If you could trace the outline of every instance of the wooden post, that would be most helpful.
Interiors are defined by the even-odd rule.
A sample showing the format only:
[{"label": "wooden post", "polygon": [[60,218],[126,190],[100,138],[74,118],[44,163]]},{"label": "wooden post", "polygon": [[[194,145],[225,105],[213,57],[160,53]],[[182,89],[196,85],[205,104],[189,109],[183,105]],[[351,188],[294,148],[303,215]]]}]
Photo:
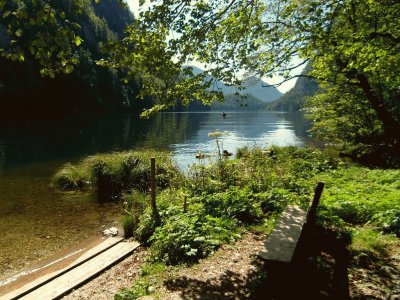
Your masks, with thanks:
[{"label": "wooden post", "polygon": [[156,170],[155,159],[153,156],[151,159],[151,187],[150,185],[151,191],[151,203],[152,207],[153,215],[155,219],[156,226],[159,226],[161,223],[160,216],[157,208],[156,201],[156,187],[155,178]]}]

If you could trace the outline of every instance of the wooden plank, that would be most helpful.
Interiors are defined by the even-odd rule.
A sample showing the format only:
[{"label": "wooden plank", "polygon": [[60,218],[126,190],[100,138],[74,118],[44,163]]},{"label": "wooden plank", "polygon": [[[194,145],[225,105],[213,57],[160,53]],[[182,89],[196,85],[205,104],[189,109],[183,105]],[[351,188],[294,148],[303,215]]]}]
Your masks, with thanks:
[{"label": "wooden plank", "polygon": [[66,273],[61,276],[56,278],[45,285],[35,290],[19,299],[30,299],[34,300],[39,299],[44,300],[49,299],[58,299],[74,289],[82,285],[116,263],[122,260],[133,252],[140,244],[136,242],[121,242],[111,248],[79,266]]},{"label": "wooden plank", "polygon": [[[20,299],[21,297],[47,283],[75,268],[96,256],[112,247],[122,241],[124,239],[121,237],[110,237],[94,247],[89,249],[79,249],[75,254],[67,255],[57,261],[55,266],[53,263],[47,265],[28,272],[27,276],[35,276],[35,272],[43,272],[47,268],[52,269],[45,275],[40,277],[33,280],[27,284],[20,287],[7,294],[0,297],[0,300],[5,300]],[[72,258],[74,260],[66,266],[65,265],[66,262]],[[57,264],[62,266],[57,270]]]},{"label": "wooden plank", "polygon": [[264,243],[264,247],[257,256],[265,260],[285,262],[289,263],[291,261],[304,224],[306,220],[307,213],[298,206],[287,206],[271,234]]}]

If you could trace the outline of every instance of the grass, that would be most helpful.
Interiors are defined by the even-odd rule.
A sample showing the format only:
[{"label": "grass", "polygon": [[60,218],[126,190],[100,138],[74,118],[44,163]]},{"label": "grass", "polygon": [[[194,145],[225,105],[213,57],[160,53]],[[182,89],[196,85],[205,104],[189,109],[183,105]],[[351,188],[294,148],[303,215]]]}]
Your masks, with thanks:
[{"label": "grass", "polygon": [[[119,293],[118,299],[133,299],[151,292],[158,275],[171,265],[179,265],[183,263],[193,263],[212,254],[222,245],[239,239],[242,229],[269,233],[277,217],[287,204],[297,204],[306,208],[311,198],[315,184],[319,181],[325,182],[325,188],[317,213],[318,223],[344,237],[352,236],[351,253],[367,253],[377,257],[384,257],[393,245],[398,245],[395,235],[400,236],[400,170],[389,170],[371,169],[340,160],[337,155],[327,154],[316,149],[291,147],[272,147],[268,149],[240,149],[237,159],[228,160],[222,159],[211,165],[206,166],[201,164],[193,167],[187,178],[182,177],[173,166],[169,154],[163,153],[134,151],[94,156],[83,160],[76,166],[68,165],[55,176],[55,181],[61,188],[68,189],[96,188],[100,192],[114,189],[118,191],[134,191],[124,199],[125,226],[142,243],[150,246],[149,264],[143,268],[143,273],[132,289]],[[156,156],[158,164],[157,185],[165,189],[158,193],[157,202],[162,224],[156,228],[153,213],[148,204],[148,185],[151,156]]]},{"label": "grass", "polygon": [[99,154],[85,158],[75,165],[67,164],[58,172],[54,175],[53,182],[58,188],[65,190],[74,190],[93,189],[97,190],[99,195],[109,198],[121,196],[122,193],[133,189],[145,192],[149,192],[150,172],[150,157],[156,157],[157,170],[156,183],[158,188],[163,189],[177,181],[179,173],[172,162],[170,153],[146,149],[142,150],[121,152],[117,152],[106,154]]},{"label": "grass", "polygon": [[359,253],[367,253],[373,257],[387,257],[390,253],[394,246],[398,246],[399,242],[397,238],[393,235],[388,235],[382,234],[370,228],[367,227],[355,228],[352,231],[352,242],[349,249],[353,252],[353,256]]},{"label": "grass", "polygon": [[400,170],[388,170],[370,169],[359,166],[348,166],[337,170],[328,172],[321,177],[326,184],[322,205],[325,206],[331,215],[339,218],[348,224],[357,225],[364,225],[368,224],[377,230],[396,234],[400,236]]}]

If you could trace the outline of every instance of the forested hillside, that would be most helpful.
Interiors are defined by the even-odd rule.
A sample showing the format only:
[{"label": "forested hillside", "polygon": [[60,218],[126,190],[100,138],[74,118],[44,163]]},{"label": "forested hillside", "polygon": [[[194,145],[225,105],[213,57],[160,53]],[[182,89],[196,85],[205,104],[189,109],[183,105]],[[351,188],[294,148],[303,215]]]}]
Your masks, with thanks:
[{"label": "forested hillside", "polygon": [[[305,102],[307,97],[314,95],[319,89],[318,83],[314,80],[307,77],[299,77],[296,82],[295,86],[286,93],[283,96],[267,105],[267,110],[286,111],[298,111],[302,108]],[[306,68],[302,75],[304,75],[308,68]]]},{"label": "forested hillside", "polygon": [[[80,112],[113,111],[127,109],[141,109],[139,101],[131,102],[138,92],[138,87],[135,82],[126,85],[121,82],[124,71],[101,67],[96,65],[96,60],[100,58],[102,44],[107,41],[111,41],[124,37],[124,28],[133,21],[133,15],[126,7],[120,6],[116,0],[104,0],[97,4],[94,0],[86,3],[81,13],[73,16],[74,20],[69,20],[80,25],[77,34],[83,38],[82,45],[76,49],[73,58],[78,61],[73,71],[69,74],[56,74],[54,78],[44,77],[40,75],[41,68],[30,52],[29,43],[21,44],[25,53],[29,53],[22,62],[7,60],[0,57],[0,117],[6,117],[20,116],[29,117],[58,116],[66,114]],[[6,24],[0,24],[0,43],[4,44],[8,38],[5,28]],[[27,40],[37,32],[23,32]]]}]

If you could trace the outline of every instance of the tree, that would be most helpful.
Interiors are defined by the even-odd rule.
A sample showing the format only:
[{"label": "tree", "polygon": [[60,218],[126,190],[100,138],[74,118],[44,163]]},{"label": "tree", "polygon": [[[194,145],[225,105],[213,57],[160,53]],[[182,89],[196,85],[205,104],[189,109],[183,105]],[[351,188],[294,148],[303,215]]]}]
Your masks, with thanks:
[{"label": "tree", "polygon": [[[398,17],[400,2],[396,0],[213,0],[206,1],[164,0],[153,3],[150,9],[144,12],[128,30],[128,37],[123,44],[115,48],[114,64],[118,66],[128,65],[143,78],[143,93],[147,92],[159,98],[161,108],[172,105],[179,98],[189,100],[205,96],[200,93],[185,93],[200,86],[212,89],[212,83],[206,77],[192,74],[190,68],[182,69],[182,65],[190,64],[194,60],[209,66],[208,72],[211,76],[228,84],[237,84],[240,76],[239,70],[245,70],[249,74],[263,76],[281,75],[287,80],[293,78],[292,71],[298,66],[310,62],[312,71],[306,75],[315,79],[325,88],[327,94],[318,98],[320,108],[334,96],[349,107],[345,110],[338,110],[338,104],[332,114],[326,114],[326,118],[333,118],[339,111],[347,115],[369,110],[368,116],[359,116],[364,120],[372,120],[377,126],[373,131],[365,129],[364,133],[374,133],[382,143],[398,147],[400,140],[400,76],[397,71],[400,66],[400,21]],[[333,127],[338,137],[345,128]],[[311,113],[315,121],[319,116]],[[313,111],[320,113],[322,109]],[[217,92],[216,98],[221,97]]]},{"label": "tree", "polygon": [[[46,1],[42,0],[34,1],[30,1],[14,0],[10,1],[2,0],[0,3],[0,24],[6,32],[0,51],[0,55],[5,58],[17,61],[24,62],[27,56],[32,57],[42,65],[41,74],[44,76],[54,77],[57,72],[62,72],[67,74],[71,73],[78,60],[74,54],[74,50],[82,43],[82,40],[76,32],[79,28],[78,24],[68,20],[76,14],[80,13],[85,4],[85,1]],[[29,45],[29,51],[25,51],[23,45]]]},{"label": "tree", "polygon": [[[206,103],[222,99],[223,95],[214,84],[214,79],[233,85],[239,84],[243,69],[248,75],[265,76],[281,75],[287,80],[297,76],[309,76],[315,78],[331,94],[318,100],[323,102],[335,94],[349,104],[368,105],[380,127],[379,140],[385,144],[398,147],[400,138],[400,76],[397,71],[400,66],[400,19],[398,15],[400,4],[397,0],[187,0],[161,0],[151,2],[150,8],[140,14],[139,18],[127,29],[127,37],[120,43],[110,44],[107,50],[111,58],[100,60],[99,64],[128,70],[127,82],[133,78],[141,80],[141,96],[150,95],[158,102],[148,113],[173,106],[177,101],[187,102],[199,99]],[[42,3],[43,7],[38,10],[42,12],[39,25],[58,23],[50,20],[64,20],[63,15],[67,9],[61,7],[59,14],[52,17],[53,9],[49,1],[32,1],[28,3]],[[292,70],[309,62],[313,71],[306,75],[292,75]],[[202,63],[209,69],[204,73],[195,75],[189,66],[194,61]],[[14,31],[8,31],[16,37],[30,28],[19,31],[17,25],[13,25]],[[58,44],[56,39],[48,45],[39,44],[38,51]],[[9,1],[0,0],[0,9],[8,6]],[[54,57],[50,55],[49,61],[44,60],[43,65],[51,65]],[[24,1],[13,0],[13,11],[18,11],[15,5]],[[18,18],[27,19],[22,10]],[[78,4],[77,0],[71,0],[66,3]],[[74,41],[75,37],[71,34],[68,41]],[[45,18],[45,11],[50,17]],[[66,27],[61,22],[59,26]],[[70,55],[71,51],[64,50]]]},{"label": "tree", "polygon": [[[82,38],[79,34],[80,26],[75,20],[75,16],[81,14],[85,8],[91,3],[91,0],[66,0],[62,1],[50,0],[0,0],[0,56],[15,61],[24,62],[27,56],[34,58],[42,67],[40,71],[42,76],[49,76],[53,78],[58,73],[70,74],[79,62],[76,52],[77,48],[84,42]],[[126,6],[126,3],[122,0],[115,0],[120,4]],[[26,45],[29,45],[29,50],[25,51]],[[97,3],[101,0],[94,0]]]}]

